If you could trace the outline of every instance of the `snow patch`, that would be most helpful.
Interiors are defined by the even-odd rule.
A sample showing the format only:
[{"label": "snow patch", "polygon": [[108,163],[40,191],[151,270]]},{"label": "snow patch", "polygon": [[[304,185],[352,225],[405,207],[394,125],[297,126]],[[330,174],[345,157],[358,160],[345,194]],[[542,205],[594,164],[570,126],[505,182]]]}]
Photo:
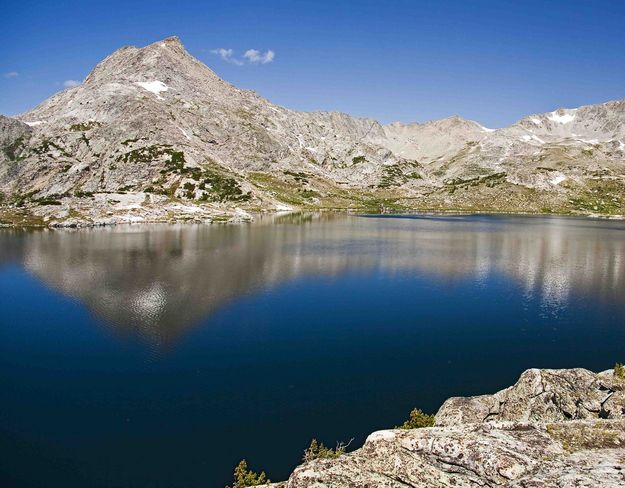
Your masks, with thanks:
[{"label": "snow patch", "polygon": [[531,141],[535,141],[541,144],[543,144],[546,142],[537,136],[533,134],[531,135],[524,135],[521,137],[523,141],[527,142]]},{"label": "snow patch", "polygon": [[160,93],[168,90],[169,88],[167,85],[160,81],[156,80],[157,81],[145,82],[135,82],[135,84],[156,95],[158,99],[164,99],[160,95]]},{"label": "snow patch", "polygon": [[482,126],[480,126],[483,131],[486,132],[493,132],[497,129],[493,129]]},{"label": "snow patch", "polygon": [[560,175],[558,175],[551,178],[550,183],[553,185],[557,185],[567,179],[566,176]]},{"label": "snow patch", "polygon": [[624,143],[621,141],[619,141],[619,150],[621,151],[625,151],[625,143]]},{"label": "snow patch", "polygon": [[549,121],[550,120],[557,123],[564,124],[570,123],[575,117],[575,113],[564,113],[561,115],[556,111],[553,112],[552,111],[548,117]]},{"label": "snow patch", "polygon": [[34,121],[32,122],[24,122],[29,126],[37,126],[42,124],[46,122],[42,121]]},{"label": "snow patch", "polygon": [[541,120],[537,118],[531,118],[530,121],[537,125],[541,125]]},{"label": "snow patch", "polygon": [[278,204],[277,206],[276,204],[276,210],[279,211],[292,211],[293,209],[294,208],[287,205],[282,204]]},{"label": "snow patch", "polygon": [[314,153],[318,152],[317,149],[316,149],[312,147],[307,147],[304,149],[306,149],[312,152],[316,152]]}]

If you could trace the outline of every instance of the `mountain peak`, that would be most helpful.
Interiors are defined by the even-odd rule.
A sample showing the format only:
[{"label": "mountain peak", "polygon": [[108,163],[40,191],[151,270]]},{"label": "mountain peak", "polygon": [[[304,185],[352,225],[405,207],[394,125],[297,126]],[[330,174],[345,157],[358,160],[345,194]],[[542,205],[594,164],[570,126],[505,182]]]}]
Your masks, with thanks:
[{"label": "mountain peak", "polygon": [[144,47],[128,46],[118,49],[99,63],[85,79],[85,84],[96,82],[117,82],[124,80],[138,82],[149,81],[161,77],[178,78],[188,76],[193,76],[217,78],[214,72],[190,54],[177,36],[171,36],[148,45]]},{"label": "mountain peak", "polygon": [[171,36],[161,40],[157,41],[144,47],[139,49],[147,50],[160,49],[167,48],[190,56],[179,37],[175,36]]},{"label": "mountain peak", "polygon": [[184,47],[179,37],[177,36],[171,36],[166,38],[159,42],[166,44],[167,45],[177,45],[183,47]]}]

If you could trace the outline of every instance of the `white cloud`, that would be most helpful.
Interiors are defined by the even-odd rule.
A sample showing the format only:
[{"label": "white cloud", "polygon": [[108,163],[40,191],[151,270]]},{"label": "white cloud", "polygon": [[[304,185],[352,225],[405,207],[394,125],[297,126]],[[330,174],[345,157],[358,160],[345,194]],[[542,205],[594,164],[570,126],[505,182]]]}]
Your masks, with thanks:
[{"label": "white cloud", "polygon": [[250,63],[259,64],[257,63],[264,64],[272,62],[275,57],[275,51],[269,50],[264,53],[254,49],[249,49],[244,54],[244,56]]},{"label": "white cloud", "polygon": [[81,83],[81,82],[74,80],[67,80],[63,82],[63,86],[67,88],[75,87],[80,85]]},{"label": "white cloud", "polygon": [[220,49],[215,49],[211,50],[211,53],[218,55],[221,59],[225,61],[239,66],[243,64],[241,60],[234,58],[234,53],[233,49],[218,48]]},{"label": "white cloud", "polygon": [[264,53],[255,49],[249,49],[244,53],[242,58],[237,58],[233,49],[220,48],[211,50],[211,53],[219,56],[222,60],[239,66],[243,65],[247,62],[249,64],[266,64],[273,61],[275,57],[275,52],[271,50],[268,50]]},{"label": "white cloud", "polygon": [[11,71],[3,74],[3,77],[8,79],[11,78],[15,78],[19,76],[19,73],[15,71]]}]

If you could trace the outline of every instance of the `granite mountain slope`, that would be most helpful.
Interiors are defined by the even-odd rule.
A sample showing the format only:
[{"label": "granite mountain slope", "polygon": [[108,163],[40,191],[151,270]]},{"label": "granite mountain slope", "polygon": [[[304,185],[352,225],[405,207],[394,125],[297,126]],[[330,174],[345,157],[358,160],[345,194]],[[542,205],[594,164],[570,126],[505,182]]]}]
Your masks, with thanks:
[{"label": "granite mountain slope", "polygon": [[185,50],[178,38],[172,37],[143,48],[123,47],[99,63],[80,86],[63,90],[17,119],[0,118],[0,189],[5,204],[0,218],[8,222],[71,225],[142,221],[246,219],[246,211],[299,208],[504,210],[625,214],[625,100],[526,117],[509,128],[493,130],[456,116],[424,124],[384,124],[335,112],[298,112],[275,105],[251,91],[241,90],[227,83]]}]

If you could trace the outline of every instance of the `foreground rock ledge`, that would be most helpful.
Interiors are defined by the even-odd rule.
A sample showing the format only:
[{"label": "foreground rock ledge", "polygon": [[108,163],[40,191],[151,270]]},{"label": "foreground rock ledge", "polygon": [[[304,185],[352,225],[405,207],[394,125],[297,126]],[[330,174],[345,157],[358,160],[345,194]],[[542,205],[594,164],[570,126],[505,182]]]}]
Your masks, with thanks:
[{"label": "foreground rock ledge", "polygon": [[448,399],[437,413],[435,427],[410,430],[385,430],[371,434],[362,448],[336,459],[319,459],[299,466],[283,485],[289,488],[313,487],[443,487],[482,486],[548,487],[555,486],[625,486],[625,381],[615,377],[611,370],[597,374],[583,369],[553,370],[530,369],[524,372],[515,385],[492,395]]}]

